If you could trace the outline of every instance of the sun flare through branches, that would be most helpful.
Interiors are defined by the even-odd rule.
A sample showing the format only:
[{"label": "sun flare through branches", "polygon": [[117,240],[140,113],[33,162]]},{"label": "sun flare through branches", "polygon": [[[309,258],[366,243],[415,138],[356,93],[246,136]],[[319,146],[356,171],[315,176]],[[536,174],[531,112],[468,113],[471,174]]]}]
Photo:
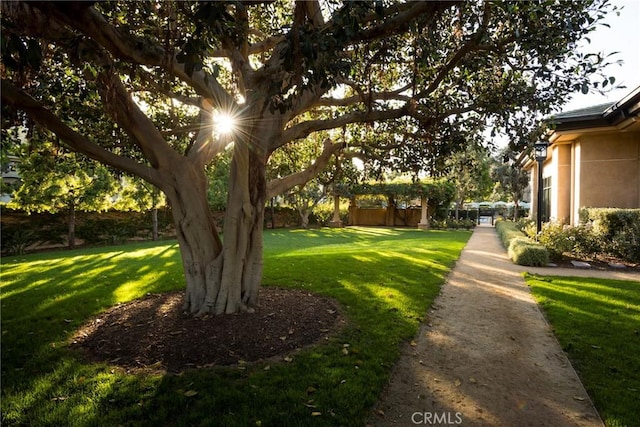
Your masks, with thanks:
[{"label": "sun flare through branches", "polygon": [[228,134],[233,133],[237,126],[237,122],[234,116],[228,113],[218,112],[213,114],[213,120],[214,130],[219,134],[224,135]]}]

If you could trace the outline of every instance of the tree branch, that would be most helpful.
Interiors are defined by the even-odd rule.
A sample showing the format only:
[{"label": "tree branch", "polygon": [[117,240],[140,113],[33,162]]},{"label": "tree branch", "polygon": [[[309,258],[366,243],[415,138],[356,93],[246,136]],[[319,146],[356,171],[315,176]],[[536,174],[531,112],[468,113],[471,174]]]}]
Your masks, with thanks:
[{"label": "tree branch", "polygon": [[332,144],[328,138],[325,142],[323,151],[319,157],[315,159],[314,163],[304,170],[292,174],[285,177],[272,180],[267,183],[267,199],[271,198],[284,193],[295,186],[304,184],[317,175],[328,163],[333,155],[345,146],[344,142]]},{"label": "tree branch", "polygon": [[1,92],[2,101],[12,105],[24,111],[36,122],[59,137],[73,150],[84,154],[93,159],[119,169],[141,177],[159,188],[161,181],[157,171],[130,158],[119,156],[103,148],[69,127],[43,105],[27,94],[16,87],[7,80],[2,79]]},{"label": "tree branch", "polygon": [[191,74],[187,73],[184,64],[178,63],[175,57],[169,57],[160,44],[151,44],[146,40],[139,39],[110,25],[98,11],[91,7],[62,9],[67,6],[44,2],[33,5],[50,16],[54,17],[91,38],[106,49],[115,57],[126,62],[150,66],[159,66],[192,86],[200,95],[211,99],[223,109],[235,104],[233,97],[211,76],[207,76],[203,71],[195,71]]},{"label": "tree branch", "polygon": [[[398,32],[398,30],[409,26],[415,19],[418,15],[433,16],[455,5],[463,3],[462,1],[417,1],[405,3],[404,7],[391,6],[384,10],[382,18],[378,14],[374,13],[366,15],[361,21],[361,23],[373,22],[382,19],[380,24],[375,25],[368,29],[363,30],[355,36],[353,41],[359,41],[361,42],[384,38]],[[388,16],[395,15],[391,17]]]},{"label": "tree branch", "polygon": [[353,123],[362,123],[387,120],[396,119],[408,114],[408,109],[405,103],[405,107],[387,110],[359,111],[348,113],[336,118],[321,120],[311,120],[300,123],[289,128],[284,131],[281,138],[274,143],[272,147],[270,147],[271,151],[293,140],[304,138],[314,132],[336,128]]},{"label": "tree branch", "polygon": [[393,91],[364,93],[362,90],[357,90],[359,94],[344,98],[322,97],[318,101],[314,106],[334,107],[343,106],[350,106],[361,102],[376,101],[380,100],[385,101],[394,100],[407,102],[412,98],[408,95],[403,95],[402,93],[411,88],[411,83]]}]

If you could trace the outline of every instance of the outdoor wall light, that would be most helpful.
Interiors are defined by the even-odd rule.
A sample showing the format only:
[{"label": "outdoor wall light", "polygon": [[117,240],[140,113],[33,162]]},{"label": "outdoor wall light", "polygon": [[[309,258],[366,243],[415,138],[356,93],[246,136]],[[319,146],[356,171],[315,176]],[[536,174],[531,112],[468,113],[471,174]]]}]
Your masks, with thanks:
[{"label": "outdoor wall light", "polygon": [[547,154],[548,142],[544,141],[542,141],[534,144],[534,153],[535,157],[538,162],[542,162],[546,160]]}]

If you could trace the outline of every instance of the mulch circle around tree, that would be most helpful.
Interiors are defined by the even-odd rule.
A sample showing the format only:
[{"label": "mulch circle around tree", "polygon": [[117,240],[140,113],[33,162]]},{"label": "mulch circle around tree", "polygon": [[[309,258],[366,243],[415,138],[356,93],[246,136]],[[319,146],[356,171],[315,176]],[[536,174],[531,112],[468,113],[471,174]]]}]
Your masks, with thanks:
[{"label": "mulch circle around tree", "polygon": [[84,325],[73,337],[71,348],[78,350],[90,361],[104,362],[130,370],[152,369],[179,372],[183,370],[256,361],[285,355],[326,338],[337,329],[342,322],[337,304],[329,298],[299,290],[266,287],[261,289],[259,306],[254,313],[243,313],[214,316],[194,317],[183,313],[183,291],[164,294],[150,294],[141,299],[118,305],[101,314]]}]

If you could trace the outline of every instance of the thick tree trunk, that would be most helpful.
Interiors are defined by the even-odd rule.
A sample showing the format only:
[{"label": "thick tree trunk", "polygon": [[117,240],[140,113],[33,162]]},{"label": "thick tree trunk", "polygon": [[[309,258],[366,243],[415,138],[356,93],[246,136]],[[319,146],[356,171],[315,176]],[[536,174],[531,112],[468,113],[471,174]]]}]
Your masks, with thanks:
[{"label": "thick tree trunk", "polygon": [[229,197],[225,216],[224,241],[220,239],[207,203],[206,190],[206,178],[203,170],[185,160],[181,165],[176,164],[172,173],[172,181],[167,195],[171,203],[180,247],[186,281],[185,310],[195,315],[231,313],[242,311],[251,311],[258,301],[258,292],[262,277],[262,238],[266,192],[264,158],[240,143],[236,143],[231,167]]},{"label": "thick tree trunk", "polygon": [[265,157],[255,146],[250,147],[241,141],[234,144],[234,154],[230,172],[229,195],[224,225],[224,262],[219,293],[214,309],[215,313],[231,313],[239,311],[252,310],[258,302],[258,293],[262,278],[263,262],[263,227],[266,196]]},{"label": "thick tree trunk", "polygon": [[206,191],[206,178],[203,170],[197,168],[186,160],[181,164],[176,164],[172,172],[172,179],[169,186],[165,191],[171,204],[183,265],[186,283],[185,310],[193,314],[203,314],[210,312],[215,303],[216,289],[219,285],[222,266],[222,244],[207,202]]}]

